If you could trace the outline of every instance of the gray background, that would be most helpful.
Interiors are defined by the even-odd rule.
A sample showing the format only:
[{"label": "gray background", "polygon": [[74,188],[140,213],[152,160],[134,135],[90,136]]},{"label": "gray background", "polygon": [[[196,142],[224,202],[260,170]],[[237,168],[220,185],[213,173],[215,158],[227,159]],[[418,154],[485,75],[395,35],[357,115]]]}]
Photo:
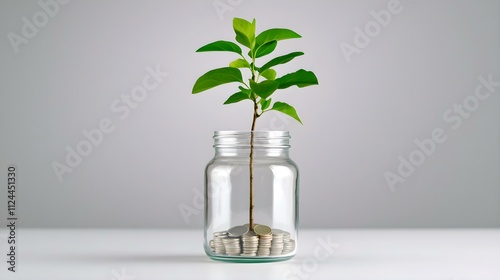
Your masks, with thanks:
[{"label": "gray background", "polygon": [[[141,1],[73,1],[60,7],[59,12],[32,38],[15,52],[8,38],[9,31],[22,35],[23,16],[32,21],[33,15],[42,10],[37,1],[1,0],[0,5],[0,217],[5,221],[7,164],[18,165],[18,214],[23,227],[198,227],[203,223],[197,194],[202,190],[204,166],[213,155],[211,135],[214,130],[248,130],[250,125],[251,109],[248,102],[226,107],[221,104],[235,88],[226,86],[195,96],[190,93],[194,81],[207,70],[223,66],[234,58],[231,54],[193,52],[199,47],[212,41],[234,39],[231,23],[232,17],[257,18],[258,31],[274,27],[288,27],[303,35],[303,39],[279,43],[277,55],[301,49],[307,54],[278,70],[282,74],[301,68],[312,70],[319,76],[320,86],[299,90],[294,88],[277,94],[277,98],[295,105],[304,123],[304,127],[276,114],[269,114],[259,122],[259,129],[290,130],[293,137],[291,155],[301,169],[301,225],[307,227],[500,227],[500,87],[454,130],[442,114],[473,94],[480,75],[500,82],[500,1],[401,1],[402,10],[348,62],[339,45],[343,42],[353,45],[357,27],[362,29],[374,19],[370,12],[385,9],[390,1],[279,1],[221,0],[232,8],[219,16],[211,0]],[[50,165],[55,161],[64,163],[67,145],[74,147],[85,138],[81,131],[95,129],[103,118],[109,118],[116,127],[81,163],[59,181]],[[429,138],[435,128],[442,128],[448,137],[404,183],[398,183],[392,191],[383,176],[386,171],[397,172],[400,155],[406,158],[416,149],[415,140]],[[170,74],[123,120],[110,107],[113,101],[142,83],[147,67],[157,67]],[[189,217],[183,217],[180,208],[193,210]]]}]

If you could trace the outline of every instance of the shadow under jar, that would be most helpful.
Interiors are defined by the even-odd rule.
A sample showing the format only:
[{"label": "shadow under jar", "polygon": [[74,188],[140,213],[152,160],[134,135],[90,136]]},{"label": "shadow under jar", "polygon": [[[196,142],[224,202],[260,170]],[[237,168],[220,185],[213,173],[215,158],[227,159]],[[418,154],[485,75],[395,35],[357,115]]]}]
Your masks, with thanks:
[{"label": "shadow under jar", "polygon": [[295,255],[297,248],[298,205],[299,190],[298,183],[298,167],[289,157],[289,141],[290,137],[288,131],[253,131],[253,142],[251,131],[215,131],[214,136],[215,157],[208,163],[205,172],[205,199],[204,248],[207,255],[214,260],[238,262],[268,262],[288,260]]}]

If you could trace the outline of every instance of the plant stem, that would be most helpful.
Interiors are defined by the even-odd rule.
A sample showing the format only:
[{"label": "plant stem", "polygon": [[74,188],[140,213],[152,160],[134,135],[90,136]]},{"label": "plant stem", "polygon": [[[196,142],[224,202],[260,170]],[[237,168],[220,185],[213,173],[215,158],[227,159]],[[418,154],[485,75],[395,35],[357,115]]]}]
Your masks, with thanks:
[{"label": "plant stem", "polygon": [[[258,112],[258,105],[255,93],[252,98],[254,105],[253,115],[250,136],[250,143],[249,166],[249,229],[253,231],[254,229],[254,171],[253,167],[254,153],[254,132],[257,118],[259,117]],[[255,57],[253,52],[251,56],[252,61],[252,65],[251,70],[252,75],[251,79],[255,82],[256,81],[255,72]]]},{"label": "plant stem", "polygon": [[258,112],[258,106],[256,101],[254,99],[254,112],[252,122],[250,140],[250,161],[249,166],[250,180],[249,211],[249,227],[252,231],[254,228],[254,210],[254,171],[253,167],[254,145],[254,132],[257,118],[259,117]]}]

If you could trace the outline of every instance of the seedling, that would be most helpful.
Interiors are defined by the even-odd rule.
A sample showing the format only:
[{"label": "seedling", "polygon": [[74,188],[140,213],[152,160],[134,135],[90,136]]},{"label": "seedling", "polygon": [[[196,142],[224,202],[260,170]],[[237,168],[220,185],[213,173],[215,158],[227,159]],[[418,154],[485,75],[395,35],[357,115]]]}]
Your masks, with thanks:
[{"label": "seedling", "polygon": [[[206,45],[198,49],[197,52],[223,51],[236,53],[240,57],[229,63],[229,66],[211,70],[202,75],[195,83],[191,93],[196,94],[227,83],[238,83],[238,91],[225,100],[224,105],[231,104],[246,100],[251,100],[253,107],[253,114],[251,126],[249,165],[249,192],[249,228],[254,230],[254,172],[253,168],[254,154],[254,133],[257,119],[267,112],[274,110],[285,114],[302,123],[294,107],[284,102],[273,101],[271,97],[276,91],[295,86],[300,88],[318,84],[318,79],[313,72],[301,69],[295,72],[287,74],[277,78],[278,74],[273,68],[278,65],[287,63],[305,53],[299,51],[290,53],[267,61],[266,63],[259,67],[256,60],[270,54],[276,49],[278,42],[283,40],[301,38],[299,34],[289,29],[275,28],[264,31],[256,36],[256,23],[255,18],[252,22],[239,18],[233,18],[233,28],[236,34],[235,40],[248,50],[246,57],[240,46],[233,42],[220,40]],[[251,72],[248,80],[243,79],[241,69],[247,69]]]}]

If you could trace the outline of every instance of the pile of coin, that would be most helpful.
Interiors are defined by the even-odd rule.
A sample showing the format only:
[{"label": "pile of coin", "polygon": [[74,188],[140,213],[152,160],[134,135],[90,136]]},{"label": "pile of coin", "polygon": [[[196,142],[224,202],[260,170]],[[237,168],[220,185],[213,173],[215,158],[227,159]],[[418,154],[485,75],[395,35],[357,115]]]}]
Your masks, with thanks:
[{"label": "pile of coin", "polygon": [[240,255],[241,251],[241,247],[240,238],[238,237],[227,237],[222,239],[225,249],[226,254],[230,256],[236,256]]},{"label": "pile of coin", "polygon": [[284,242],[284,245],[283,250],[281,254],[283,255],[288,254],[294,251],[295,247],[295,240],[289,239],[289,241],[288,242]]},{"label": "pile of coin", "polygon": [[216,254],[232,256],[243,256],[247,257],[262,256],[278,256],[292,253],[295,249],[295,241],[291,238],[290,233],[279,229],[271,229],[270,227],[263,225],[255,225],[253,230],[250,230],[248,224],[245,225],[232,227],[226,231],[214,232],[214,239],[209,241],[209,245]]},{"label": "pile of coin", "polygon": [[227,237],[227,232],[215,232],[214,235],[214,239],[210,241],[214,241],[212,242],[210,242],[213,251],[218,254],[226,254],[225,245],[224,247],[223,239]]},{"label": "pile of coin", "polygon": [[259,236],[252,231],[248,231],[248,232],[244,234],[241,238],[242,238],[242,251],[241,256],[257,256],[257,253],[259,245]]},{"label": "pile of coin", "polygon": [[284,238],[284,231],[280,230],[274,230],[272,236],[272,242],[271,246],[270,255],[273,256],[281,255],[284,247],[283,236]]}]

